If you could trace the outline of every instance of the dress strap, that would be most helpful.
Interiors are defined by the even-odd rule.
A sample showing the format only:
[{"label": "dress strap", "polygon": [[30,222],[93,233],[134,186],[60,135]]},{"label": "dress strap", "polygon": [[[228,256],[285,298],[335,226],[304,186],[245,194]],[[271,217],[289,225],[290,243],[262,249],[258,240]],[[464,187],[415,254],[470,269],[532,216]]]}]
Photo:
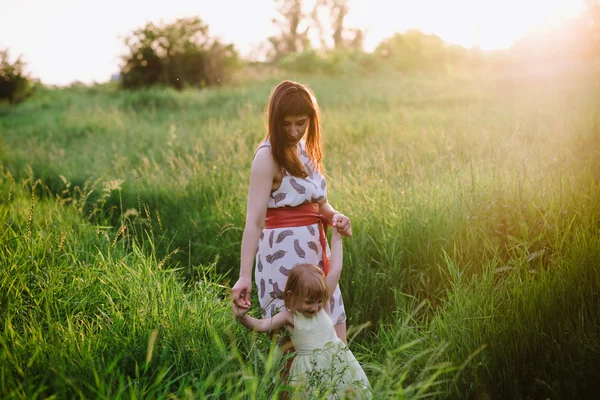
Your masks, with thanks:
[{"label": "dress strap", "polygon": [[269,142],[268,141],[263,141],[255,151],[254,155],[254,159],[255,158],[258,151],[263,148],[270,148],[271,146]]}]

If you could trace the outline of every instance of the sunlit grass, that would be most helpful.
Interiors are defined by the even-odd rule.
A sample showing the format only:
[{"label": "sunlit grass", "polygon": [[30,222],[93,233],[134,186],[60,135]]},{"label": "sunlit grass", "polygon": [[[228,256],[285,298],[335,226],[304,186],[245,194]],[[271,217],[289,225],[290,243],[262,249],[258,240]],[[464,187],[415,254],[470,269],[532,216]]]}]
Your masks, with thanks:
[{"label": "sunlit grass", "polygon": [[[592,71],[538,78],[516,74],[459,76],[375,75],[358,78],[296,77],[315,89],[323,110],[330,203],[352,218],[354,235],[345,241],[345,269],[341,283],[351,328],[369,322],[350,344],[367,371],[377,397],[413,397],[451,390],[463,397],[475,394],[515,398],[587,396],[598,371],[600,228],[600,86]],[[0,378],[12,397],[78,396],[87,397],[183,397],[213,393],[220,398],[270,398],[284,386],[271,380],[277,367],[268,356],[269,340],[248,334],[232,322],[225,288],[236,276],[251,156],[264,131],[262,112],[274,79],[232,87],[180,93],[158,90],[119,94],[110,88],[82,88],[42,93],[2,115],[0,157],[4,169],[0,212],[2,216],[2,359],[8,363]],[[153,362],[146,362],[151,341]],[[30,187],[37,181],[33,203]]]},{"label": "sunlit grass", "polygon": [[[267,336],[252,335],[237,323],[231,312],[227,288],[221,284],[223,277],[216,272],[214,264],[195,266],[191,280],[184,282],[172,261],[157,258],[151,231],[146,230],[146,239],[142,243],[128,233],[138,221],[126,219],[122,222],[128,229],[111,229],[110,225],[91,225],[77,206],[77,196],[70,202],[49,198],[38,200],[28,192],[31,182],[14,184],[9,173],[0,178],[2,193],[11,192],[2,200],[0,253],[1,257],[0,292],[1,311],[0,350],[2,396],[8,398],[162,398],[166,397],[248,399],[277,398],[277,393],[289,389],[280,381],[279,372],[282,364]],[[382,378],[375,391],[385,398],[390,390],[411,399],[429,391],[438,376],[451,374],[453,370],[446,364],[432,364],[430,373],[423,374],[423,381],[404,386],[398,378],[406,374],[407,368],[365,361]],[[395,382],[391,388],[384,380]]]}]

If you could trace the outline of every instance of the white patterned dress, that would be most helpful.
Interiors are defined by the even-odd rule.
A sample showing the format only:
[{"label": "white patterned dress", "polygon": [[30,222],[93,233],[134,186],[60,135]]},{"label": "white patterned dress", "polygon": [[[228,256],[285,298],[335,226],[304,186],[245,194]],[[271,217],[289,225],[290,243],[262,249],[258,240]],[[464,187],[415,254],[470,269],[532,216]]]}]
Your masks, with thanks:
[{"label": "white patterned dress", "polygon": [[[261,233],[255,261],[255,280],[258,290],[258,295],[263,317],[271,317],[284,308],[283,293],[288,276],[293,266],[303,263],[309,263],[323,267],[322,260],[322,249],[319,238],[319,228],[317,223],[310,225],[297,227],[265,228]],[[280,187],[276,190],[271,192],[268,207],[275,208],[288,206],[292,207],[308,203],[313,203],[326,199],[327,191],[325,179],[314,167],[305,150],[305,143],[303,139],[299,144],[299,156],[309,175],[305,178],[294,177],[284,173]],[[330,302],[332,320],[337,324],[343,324],[346,319],[341,293],[338,285]],[[266,140],[257,148],[270,147],[270,143]],[[325,248],[329,256],[329,247]]]}]

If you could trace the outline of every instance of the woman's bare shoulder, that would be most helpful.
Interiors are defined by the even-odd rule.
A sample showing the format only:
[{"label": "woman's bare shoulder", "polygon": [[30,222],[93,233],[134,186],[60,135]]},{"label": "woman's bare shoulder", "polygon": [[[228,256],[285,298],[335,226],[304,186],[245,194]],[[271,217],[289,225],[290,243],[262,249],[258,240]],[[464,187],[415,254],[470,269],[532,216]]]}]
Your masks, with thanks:
[{"label": "woman's bare shoulder", "polygon": [[267,169],[275,175],[279,170],[278,164],[276,162],[272,154],[270,146],[264,147],[259,147],[256,152],[252,164],[252,168],[254,169],[258,168],[262,170],[263,169]]}]

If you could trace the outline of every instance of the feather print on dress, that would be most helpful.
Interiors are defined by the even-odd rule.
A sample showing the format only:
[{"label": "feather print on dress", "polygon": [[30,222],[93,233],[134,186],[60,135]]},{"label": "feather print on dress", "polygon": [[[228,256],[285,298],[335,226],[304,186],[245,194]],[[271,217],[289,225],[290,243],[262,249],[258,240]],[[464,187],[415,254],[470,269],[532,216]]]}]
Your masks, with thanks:
[{"label": "feather print on dress", "polygon": [[289,275],[291,271],[291,267],[290,269],[288,269],[282,266],[280,266],[279,271],[280,271],[282,275],[286,276],[290,276]]},{"label": "feather print on dress", "polygon": [[286,194],[282,192],[275,195],[276,196],[271,196],[274,200],[275,204],[276,204],[282,201],[286,198]]},{"label": "feather print on dress", "polygon": [[263,271],[263,265],[259,255],[258,257],[258,261],[257,266],[258,271],[261,272]]},{"label": "feather print on dress", "polygon": [[273,298],[279,299],[283,299],[283,292],[279,287],[277,282],[274,282],[273,285],[273,291],[270,292],[270,296]]},{"label": "feather print on dress", "polygon": [[279,250],[275,252],[275,253],[267,255],[265,258],[268,263],[271,264],[275,261],[284,257],[286,252],[287,251],[281,250]]},{"label": "feather print on dress", "polygon": [[304,259],[306,255],[305,252],[300,245],[298,239],[295,239],[294,242],[294,248],[296,253],[300,258]]},{"label": "feather print on dress", "polygon": [[270,233],[269,238],[269,247],[271,248],[273,247],[273,243],[274,233],[275,233],[273,229]]},{"label": "feather print on dress", "polygon": [[319,251],[318,247],[316,243],[317,242],[312,241],[308,241],[307,244],[310,249],[312,249],[318,256]]},{"label": "feather print on dress", "polygon": [[302,185],[296,182],[297,181],[293,178],[290,178],[289,183],[290,181],[290,184],[297,192],[301,194],[305,194],[306,192],[306,188]]},{"label": "feather print on dress", "polygon": [[276,243],[281,243],[286,237],[291,236],[295,233],[290,228],[279,233],[275,242]]}]

